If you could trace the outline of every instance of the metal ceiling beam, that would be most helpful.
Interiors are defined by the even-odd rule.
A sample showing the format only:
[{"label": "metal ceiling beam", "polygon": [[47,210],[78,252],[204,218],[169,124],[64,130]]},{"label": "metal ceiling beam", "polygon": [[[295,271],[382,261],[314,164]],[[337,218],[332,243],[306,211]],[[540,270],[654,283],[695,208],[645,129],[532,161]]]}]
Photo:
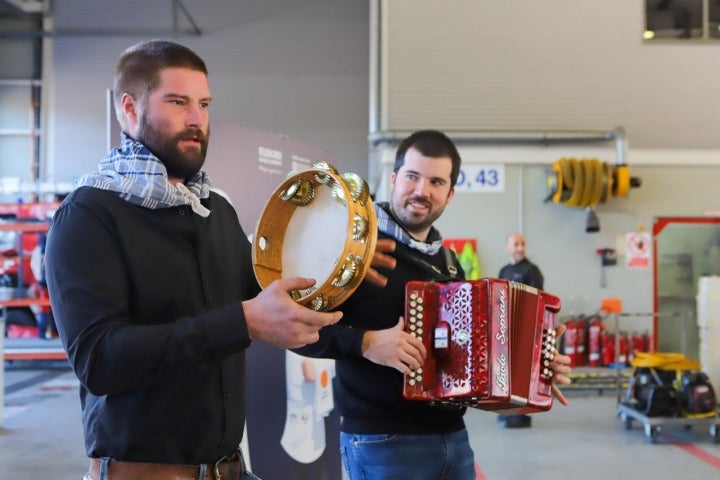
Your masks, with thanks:
[{"label": "metal ceiling beam", "polygon": [[0,32],[0,38],[24,38],[47,37],[69,37],[73,36],[78,37],[85,36],[108,37],[116,36],[120,37],[125,36],[149,36],[178,35],[200,36],[202,32],[199,32],[194,29],[167,29],[163,30],[159,29],[124,29],[63,29],[51,31],[43,31],[39,30],[27,31],[4,31]]},{"label": "metal ceiling beam", "polygon": [[[483,145],[509,145],[530,144],[543,146],[565,144],[575,144],[615,142],[617,160],[617,164],[625,164],[627,153],[627,141],[624,128],[619,126],[612,130],[606,131],[459,131],[445,130],[444,132],[456,143]],[[413,131],[399,131],[393,130],[372,132],[368,138],[370,143],[374,146],[384,143],[396,143],[410,135]]]},{"label": "metal ceiling beam", "polygon": [[179,24],[178,18],[178,14],[181,13],[186,19],[192,27],[191,32],[195,35],[201,36],[202,32],[181,0],[173,0],[172,4],[173,14],[173,23],[174,29],[177,29]]},{"label": "metal ceiling beam", "polygon": [[[0,38],[29,38],[75,36],[146,36],[169,35],[187,35],[198,36],[202,35],[202,31],[184,5],[181,0],[172,0],[171,6],[172,10],[173,28],[162,30],[154,28],[89,28],[73,28],[46,30],[39,29],[29,30],[0,31]],[[47,0],[4,0],[5,3],[11,5],[19,11],[31,14],[49,14],[50,10]],[[183,17],[190,24],[190,28],[182,29],[179,25]]]},{"label": "metal ceiling beam", "polygon": [[48,12],[48,4],[46,0],[4,0],[4,2],[19,11],[24,13],[31,14],[42,14]]}]

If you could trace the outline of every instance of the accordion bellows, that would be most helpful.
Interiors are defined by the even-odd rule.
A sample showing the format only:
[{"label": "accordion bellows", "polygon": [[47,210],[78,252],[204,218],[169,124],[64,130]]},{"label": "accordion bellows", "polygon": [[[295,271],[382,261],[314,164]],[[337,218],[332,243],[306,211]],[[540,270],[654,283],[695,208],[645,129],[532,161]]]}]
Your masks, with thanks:
[{"label": "accordion bellows", "polygon": [[404,376],[403,396],[407,399],[437,403],[455,404],[512,414],[546,411],[552,407],[552,371],[549,366],[556,349],[555,323],[560,307],[559,297],[523,284],[495,278],[483,278],[478,280],[443,282],[410,281],[406,285],[405,312],[405,330],[424,342],[428,355],[422,367]]}]

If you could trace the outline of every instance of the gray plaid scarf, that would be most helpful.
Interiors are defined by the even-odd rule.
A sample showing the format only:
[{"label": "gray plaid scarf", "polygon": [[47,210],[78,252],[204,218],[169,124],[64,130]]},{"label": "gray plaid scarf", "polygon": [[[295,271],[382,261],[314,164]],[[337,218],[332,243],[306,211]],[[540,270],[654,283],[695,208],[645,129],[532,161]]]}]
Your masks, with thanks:
[{"label": "gray plaid scarf", "polygon": [[439,232],[435,227],[431,227],[428,236],[429,242],[421,242],[414,239],[409,234],[395,219],[390,211],[389,202],[376,202],[375,207],[378,224],[378,229],[383,233],[412,248],[429,255],[433,255],[439,252],[443,245],[443,240]]},{"label": "gray plaid scarf", "polygon": [[87,186],[119,193],[121,198],[131,203],[150,209],[158,209],[190,204],[192,211],[206,218],[211,212],[199,201],[209,197],[210,187],[210,178],[201,170],[186,184],[179,183],[174,186],[168,180],[167,171],[163,163],[142,144],[122,133],[121,145],[113,150],[99,163],[98,172],[86,174],[77,180],[76,187]]}]

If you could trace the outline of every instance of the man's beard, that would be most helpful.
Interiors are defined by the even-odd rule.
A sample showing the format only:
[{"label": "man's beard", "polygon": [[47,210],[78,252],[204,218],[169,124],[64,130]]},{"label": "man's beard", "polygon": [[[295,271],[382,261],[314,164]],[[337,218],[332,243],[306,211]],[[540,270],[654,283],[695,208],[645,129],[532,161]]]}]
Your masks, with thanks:
[{"label": "man's beard", "polygon": [[403,228],[413,235],[423,231],[427,228],[431,227],[443,212],[444,207],[438,207],[434,210],[429,210],[428,214],[422,219],[412,213],[406,208],[406,204],[414,200],[423,202],[427,204],[432,208],[432,204],[426,200],[416,197],[412,197],[407,199],[392,199],[390,203],[390,210]]},{"label": "man's beard", "polygon": [[[188,128],[174,135],[168,134],[155,127],[152,123],[148,121],[146,116],[141,116],[137,140],[147,147],[164,165],[170,178],[180,178],[187,181],[197,174],[203,166],[206,156],[210,132],[209,126],[207,136],[200,129]],[[183,151],[180,147],[180,141],[193,138],[200,142],[200,149],[188,149]]]}]

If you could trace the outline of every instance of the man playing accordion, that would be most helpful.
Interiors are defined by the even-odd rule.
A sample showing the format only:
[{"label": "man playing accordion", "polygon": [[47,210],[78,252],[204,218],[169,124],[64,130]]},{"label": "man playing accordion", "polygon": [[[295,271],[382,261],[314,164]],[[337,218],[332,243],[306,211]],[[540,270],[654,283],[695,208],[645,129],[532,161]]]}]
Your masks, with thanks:
[{"label": "man playing accordion", "polygon": [[[336,358],[335,397],[342,418],[340,445],[344,466],[350,480],[371,478],[419,480],[472,480],[476,478],[474,456],[463,419],[466,409],[460,405],[441,405],[404,399],[403,392],[404,376],[421,367],[429,353],[420,339],[406,331],[404,323],[405,291],[407,282],[415,280],[428,281],[462,280],[464,273],[455,256],[442,246],[443,238],[433,225],[453,198],[461,160],[455,145],[444,133],[433,130],[423,130],[414,133],[402,141],[398,147],[392,176],[391,201],[375,203],[379,230],[378,243],[389,240],[395,241],[395,269],[378,269],[388,280],[386,286],[380,287],[370,282],[363,282],[355,292],[341,307],[343,318],[337,324],[323,328],[317,343],[295,350],[304,356]],[[569,384],[569,357],[556,355],[551,365],[556,383]],[[564,404],[568,402],[555,388],[558,399]]]}]

